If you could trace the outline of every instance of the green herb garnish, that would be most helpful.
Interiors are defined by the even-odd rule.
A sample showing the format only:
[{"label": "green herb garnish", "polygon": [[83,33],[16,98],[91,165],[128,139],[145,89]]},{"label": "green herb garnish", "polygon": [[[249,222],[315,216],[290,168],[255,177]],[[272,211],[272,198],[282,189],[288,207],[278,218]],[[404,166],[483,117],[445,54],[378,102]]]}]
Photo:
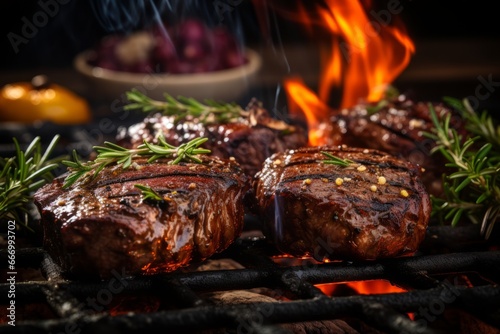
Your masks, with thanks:
[{"label": "green herb garnish", "polygon": [[22,222],[21,226],[28,227],[28,210],[27,206],[32,200],[32,194],[42,186],[53,179],[52,171],[58,167],[57,159],[48,160],[57,143],[60,138],[56,134],[42,155],[41,140],[37,136],[28,146],[25,151],[22,150],[17,140],[13,138],[16,152],[16,156],[9,158],[0,158],[0,218],[13,219],[17,222]]},{"label": "green herb garnish", "polygon": [[444,97],[443,100],[449,105],[459,112],[464,120],[467,130],[476,135],[480,136],[481,140],[485,142],[490,143],[495,146],[497,150],[500,150],[500,126],[496,125],[491,116],[486,110],[479,114],[475,112],[467,100],[461,100],[450,97]]},{"label": "green herb garnish", "polygon": [[151,188],[151,187],[139,184],[135,184],[134,186],[140,190],[141,190],[141,193],[144,198],[144,200],[148,200],[149,199],[155,201],[162,201],[163,199],[163,197],[161,195]]},{"label": "green herb garnish", "polygon": [[377,113],[383,108],[389,105],[389,101],[385,99],[381,99],[376,105],[372,106],[367,106],[366,109],[369,116]]},{"label": "green herb garnish", "polygon": [[136,89],[133,89],[126,93],[128,99],[131,103],[123,107],[127,110],[139,110],[148,113],[153,111],[162,113],[167,116],[174,116],[174,122],[178,122],[185,119],[192,118],[197,118],[202,124],[221,123],[228,123],[237,121],[241,117],[247,116],[248,112],[243,109],[238,105],[234,103],[222,103],[211,100],[206,100],[202,103],[194,99],[181,96],[176,99],[170,95],[165,94],[165,101],[161,101],[155,100],[143,94]]},{"label": "green herb garnish", "polygon": [[390,104],[390,101],[392,101],[396,99],[400,94],[399,90],[398,89],[394,87],[389,85],[386,89],[384,93],[384,97],[375,105],[370,105],[366,107],[367,112],[369,117],[370,116],[377,113],[382,109]]},{"label": "green herb garnish", "polygon": [[467,129],[476,136],[469,138],[462,138],[455,129],[450,128],[451,114],[446,115],[442,120],[438,118],[432,105],[429,106],[434,127],[433,134],[426,133],[427,136],[435,140],[436,144],[431,153],[438,152],[449,162],[445,165],[454,171],[450,174],[444,176],[444,198],[432,196],[433,210],[433,215],[437,215],[442,220],[451,220],[451,225],[455,226],[464,216],[474,223],[481,223],[481,234],[488,239],[495,223],[500,217],[500,179],[498,175],[500,171],[500,147],[499,143],[500,127],[494,123],[491,117],[485,111],[481,115],[477,115],[466,99],[462,102],[456,99],[446,98],[446,102],[456,109],[467,123]]},{"label": "green herb garnish", "polygon": [[128,149],[113,143],[105,142],[103,146],[94,146],[94,150],[98,153],[96,159],[88,162],[81,162],[75,152],[73,151],[74,161],[70,161],[64,160],[62,163],[68,167],[70,173],[66,178],[63,187],[67,188],[83,176],[92,173],[94,179],[102,169],[111,164],[121,165],[124,170],[128,168],[132,165],[134,158],[144,157],[148,157],[148,163],[151,163],[161,158],[173,158],[168,164],[177,164],[182,161],[190,161],[200,163],[202,162],[196,155],[210,153],[211,151],[207,149],[199,148],[199,146],[206,142],[208,138],[197,138],[192,140],[177,147],[167,143],[163,135],[158,136],[159,145],[153,144],[146,141],[135,149]]},{"label": "green herb garnish", "polygon": [[323,151],[321,153],[329,158],[330,159],[323,160],[322,162],[327,164],[331,164],[347,167],[353,163],[354,162],[348,159],[343,159],[333,155],[327,152]]}]

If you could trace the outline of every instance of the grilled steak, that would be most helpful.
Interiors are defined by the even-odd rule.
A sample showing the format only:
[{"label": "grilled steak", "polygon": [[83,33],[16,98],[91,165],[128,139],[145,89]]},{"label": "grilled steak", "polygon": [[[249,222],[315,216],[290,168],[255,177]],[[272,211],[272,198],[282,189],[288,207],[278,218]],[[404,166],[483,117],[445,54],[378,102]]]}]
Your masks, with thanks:
[{"label": "grilled steak", "polygon": [[[401,95],[398,99],[384,100],[385,104],[381,106],[361,104],[350,109],[345,109],[332,117],[326,130],[327,144],[333,146],[344,144],[348,146],[377,149],[408,160],[413,163],[425,168],[422,178],[429,192],[436,195],[440,195],[442,191],[441,176],[445,171],[445,161],[438,155],[430,156],[430,151],[435,145],[434,141],[423,135],[424,132],[431,132],[433,127],[432,121],[430,116],[429,103],[425,102],[415,102]],[[438,117],[443,117],[453,111],[442,104],[432,103]],[[464,134],[463,120],[457,115],[451,119],[451,126]]]},{"label": "grilled steak", "polygon": [[[93,180],[79,180],[68,189],[62,189],[63,179],[57,179],[37,191],[33,199],[41,212],[44,235],[44,246],[67,272],[80,275],[98,275],[103,278],[110,276],[114,270],[128,274],[151,273],[174,270],[191,262],[205,259],[229,246],[242,231],[244,212],[242,199],[251,186],[237,163],[216,158],[202,156],[203,164],[187,163],[171,165],[161,160],[150,164],[140,158],[134,168],[124,169],[120,166],[105,167]],[[145,199],[135,184],[148,186],[164,198],[160,201]]]},{"label": "grilled steak", "polygon": [[117,140],[120,145],[128,147],[135,147],[142,144],[144,140],[154,143],[161,132],[168,142],[176,146],[189,141],[197,137],[206,137],[210,139],[204,144],[204,148],[210,149],[213,155],[226,159],[234,157],[248,175],[252,177],[260,170],[265,159],[274,153],[289,149],[298,148],[306,145],[308,140],[306,131],[303,127],[290,125],[284,122],[271,118],[267,110],[263,109],[261,104],[256,100],[252,100],[246,109],[249,116],[239,118],[238,121],[222,124],[204,124],[195,118],[176,122],[174,116],[164,116],[157,114],[146,118],[143,122],[133,125],[126,129],[120,129]]},{"label": "grilled steak", "polygon": [[[377,150],[341,147],[335,148],[325,146],[305,148],[274,155],[267,159],[261,172],[256,175],[255,185],[257,200],[266,224],[265,232],[284,253],[296,256],[312,256],[319,260],[327,259],[373,259],[406,255],[415,252],[424,237],[431,210],[429,197],[419,176],[419,170],[412,164]],[[343,159],[351,160],[347,167],[323,162],[327,158],[322,151]]]}]

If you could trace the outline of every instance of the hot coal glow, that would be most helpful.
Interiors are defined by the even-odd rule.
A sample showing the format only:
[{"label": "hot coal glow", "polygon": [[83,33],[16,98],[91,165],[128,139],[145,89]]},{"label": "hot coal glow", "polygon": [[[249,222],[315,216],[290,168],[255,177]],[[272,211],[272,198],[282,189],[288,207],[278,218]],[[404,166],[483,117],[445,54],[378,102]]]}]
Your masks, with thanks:
[{"label": "hot coal glow", "polygon": [[[401,293],[407,291],[397,286],[393,285],[388,281],[384,280],[370,280],[368,281],[359,281],[343,283],[338,283],[320,284],[316,285],[322,292],[329,296],[333,296],[341,294],[363,294],[374,294],[397,293]],[[346,289],[350,291],[350,293],[345,293]]]},{"label": "hot coal glow", "polygon": [[311,132],[310,145],[322,145],[320,124],[328,119],[329,111],[328,107],[331,94],[336,90],[341,90],[341,102],[338,108],[349,108],[361,102],[376,102],[383,97],[387,88],[407,66],[415,49],[413,43],[406,33],[404,26],[397,16],[404,8],[388,3],[389,8],[374,10],[368,1],[326,0],[323,6],[317,6],[314,11],[302,9],[292,18],[303,24],[308,31],[314,32],[318,29],[328,35],[328,43],[321,44],[321,72],[318,84],[318,93],[314,92],[298,78],[287,78],[284,83],[287,93],[291,113],[306,116]]}]

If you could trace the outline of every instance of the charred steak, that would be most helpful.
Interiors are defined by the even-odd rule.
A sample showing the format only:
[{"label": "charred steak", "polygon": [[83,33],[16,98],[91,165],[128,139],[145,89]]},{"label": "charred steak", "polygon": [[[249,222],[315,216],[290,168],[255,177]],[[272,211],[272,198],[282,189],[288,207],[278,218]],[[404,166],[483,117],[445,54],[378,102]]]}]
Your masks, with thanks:
[{"label": "charred steak", "polygon": [[269,114],[255,98],[247,107],[248,115],[232,122],[226,123],[203,123],[198,119],[194,118],[178,121],[172,116],[164,116],[160,113],[147,117],[144,121],[126,128],[119,129],[117,140],[120,145],[127,147],[136,147],[145,141],[155,142],[159,134],[163,134],[167,141],[176,146],[189,141],[197,137],[206,137],[210,139],[203,146],[211,151],[213,155],[226,159],[234,157],[248,175],[252,177],[260,170],[265,159],[274,153],[305,146],[308,140],[305,128],[300,126],[293,126],[273,118]]},{"label": "charred steak", "polygon": [[[429,192],[439,196],[442,192],[441,176],[445,171],[445,161],[437,155],[431,155],[430,151],[435,145],[434,141],[424,136],[424,132],[431,132],[433,127],[428,102],[415,102],[402,95],[397,98],[389,100],[384,100],[378,106],[374,104],[361,104],[349,109],[345,109],[332,116],[326,131],[327,145],[335,146],[342,144],[353,147],[377,149],[407,160],[424,168],[422,178]],[[439,118],[454,112],[451,109],[440,103],[431,103]],[[465,132],[463,120],[456,114],[451,120],[451,126],[461,132]]]},{"label": "charred steak", "polygon": [[[256,175],[255,188],[258,203],[266,223],[265,232],[282,252],[295,256],[312,256],[319,260],[327,259],[373,259],[408,255],[415,252],[423,239],[431,210],[430,199],[419,176],[419,170],[412,164],[377,150],[341,147],[335,148],[325,146],[305,148],[274,155],[267,159],[261,172]],[[331,155],[348,160],[348,166],[325,163],[326,156],[320,152],[327,152]]]},{"label": "charred steak", "polygon": [[[63,189],[63,179],[57,179],[38,190],[34,196],[35,202],[41,212],[44,235],[44,246],[68,274],[108,277],[114,270],[130,274],[151,273],[175,270],[192,262],[205,259],[229,246],[242,231],[244,212],[242,199],[250,187],[249,181],[237,163],[213,157],[201,157],[203,163],[181,163],[173,166],[161,160],[150,164],[140,158],[134,168],[124,169],[120,166],[108,166],[89,182],[79,180],[67,189]],[[164,198],[160,201],[145,199],[135,184],[148,186]]]}]

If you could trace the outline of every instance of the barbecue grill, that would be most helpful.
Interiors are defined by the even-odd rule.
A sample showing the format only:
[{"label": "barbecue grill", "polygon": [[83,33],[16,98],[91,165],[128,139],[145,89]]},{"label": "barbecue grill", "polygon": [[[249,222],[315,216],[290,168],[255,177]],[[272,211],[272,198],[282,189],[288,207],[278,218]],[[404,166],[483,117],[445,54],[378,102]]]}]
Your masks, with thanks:
[{"label": "barbecue grill", "polygon": [[[340,262],[318,263],[313,260],[284,257],[258,231],[260,224],[252,217],[247,217],[243,235],[230,248],[212,258],[221,261],[229,259],[241,264],[243,268],[199,271],[196,267],[146,276],[126,277],[118,269],[110,280],[94,281],[65,275],[39,242],[29,243],[29,247],[21,247],[21,237],[16,240],[15,326],[0,323],[0,333],[125,333],[148,332],[186,333],[290,333],[290,325],[310,323],[307,333],[348,333],[349,327],[356,333],[500,333],[500,247],[498,230],[487,241],[479,237],[479,226],[431,226],[417,254],[407,257],[361,262]],[[496,13],[481,6],[425,4],[407,1],[401,14],[417,41],[417,55],[407,70],[393,83],[400,89],[430,100],[440,100],[444,94],[465,97],[474,93],[480,83],[478,77],[492,75],[496,85],[499,77]],[[57,82],[89,97],[95,118],[93,123],[74,127],[60,127],[46,123],[30,126],[6,124],[0,128],[0,156],[12,156],[15,148],[10,142],[13,136],[28,144],[36,134],[47,144],[56,132],[62,135],[62,142],[53,155],[69,154],[75,148],[83,155],[89,154],[93,146],[115,138],[114,131],[100,131],[101,123],[127,126],[142,120],[144,115],[118,113],[114,102],[95,99],[77,78],[70,66],[75,48],[88,47],[91,39],[103,34],[86,1],[58,6],[61,11],[27,44],[20,44],[21,53],[12,52],[12,44],[4,48],[13,60],[5,63],[0,83],[6,84],[38,74],[40,64],[56,67],[44,69],[44,73]],[[257,35],[257,20],[251,24],[251,35],[243,38],[258,46],[265,60],[259,82],[240,102],[245,105],[252,97],[258,97],[279,118],[289,115],[283,89],[278,84],[291,69],[311,87],[317,85],[320,72],[317,50],[309,50],[309,36],[304,36],[305,28],[296,22],[272,15],[270,36]],[[0,248],[2,275],[0,286],[0,300],[2,319],[8,320],[11,284],[9,283],[8,252]],[[359,294],[345,283],[384,280],[402,288],[404,292]],[[259,292],[275,301],[216,303],[211,295],[231,291]],[[233,1],[204,2],[226,10],[224,23],[229,23],[241,12],[247,20],[252,7],[252,1]],[[33,2],[33,12],[3,10],[10,17],[9,32],[21,33],[23,23],[35,14],[40,18],[40,4]],[[494,115],[499,115],[498,87],[489,98],[479,101]],[[76,35],[73,46],[60,35]],[[71,10],[78,13],[73,21],[63,14]],[[331,96],[331,105],[337,106],[339,96]],[[270,38],[270,49],[261,41],[262,37]],[[461,16],[449,15],[451,9],[461,11]],[[81,20],[88,21],[87,29],[81,29]],[[385,4],[399,2],[381,1],[383,10],[388,8]],[[229,8],[214,5],[229,2]],[[24,2],[19,8],[29,7]]]},{"label": "barbecue grill", "polygon": [[[64,276],[57,264],[42,248],[23,248],[16,251],[16,268],[38,268],[45,279],[27,280],[15,282],[17,326],[1,325],[0,331],[7,333],[132,333],[142,331],[183,332],[200,332],[208,330],[235,333],[289,333],[279,325],[285,323],[342,319],[351,325],[361,323],[366,332],[381,333],[435,333],[460,332],[461,324],[445,319],[444,315],[452,311],[467,315],[492,332],[500,331],[500,288],[498,284],[500,276],[496,270],[500,264],[500,253],[491,242],[472,238],[479,233],[474,225],[455,228],[447,227],[431,227],[419,252],[416,256],[375,261],[317,263],[307,259],[289,259],[280,262],[275,250],[264,238],[247,231],[232,246],[216,257],[235,260],[243,265],[244,269],[197,271],[184,270],[176,272],[137,277],[124,277],[117,271],[112,279],[103,281],[88,281]],[[315,285],[381,279],[405,288],[408,292],[360,295],[326,295]],[[274,302],[238,303],[215,305],[203,294],[210,292],[253,289],[266,288],[287,299]],[[119,312],[108,307],[115,298],[130,299],[132,306]],[[1,283],[0,290],[5,311],[10,283]],[[50,315],[45,319],[40,316],[41,310],[28,315],[29,306],[43,310]],[[2,249],[2,267],[7,263],[7,253]],[[149,307],[157,298],[160,306],[152,311]],[[144,295],[140,304],[133,301]],[[407,313],[413,313],[412,320]]]}]

